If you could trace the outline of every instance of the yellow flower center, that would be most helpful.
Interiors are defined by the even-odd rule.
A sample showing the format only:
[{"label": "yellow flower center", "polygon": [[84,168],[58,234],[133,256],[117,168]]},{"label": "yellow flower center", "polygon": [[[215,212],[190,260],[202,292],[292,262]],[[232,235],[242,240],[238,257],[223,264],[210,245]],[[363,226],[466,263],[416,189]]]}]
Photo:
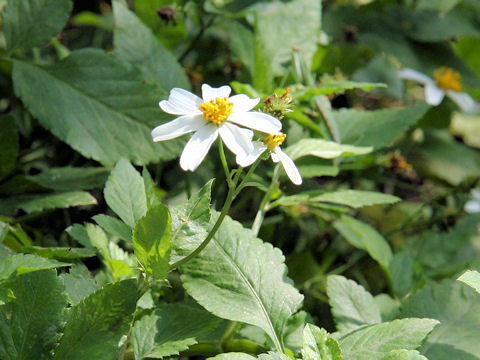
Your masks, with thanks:
[{"label": "yellow flower center", "polygon": [[200,104],[200,109],[203,113],[204,119],[218,125],[222,124],[229,116],[232,112],[233,107],[233,103],[229,102],[226,97],[222,98],[217,97],[215,100],[211,100],[207,102]]},{"label": "yellow flower center", "polygon": [[287,136],[286,134],[273,135],[271,134],[264,139],[263,140],[263,141],[269,149],[269,150],[273,151],[275,148],[276,147],[282,145],[285,140]]},{"label": "yellow flower center", "polygon": [[434,71],[434,77],[437,84],[441,89],[448,90],[461,91],[462,87],[461,81],[461,77],[460,73],[450,68],[446,67],[442,67]]}]

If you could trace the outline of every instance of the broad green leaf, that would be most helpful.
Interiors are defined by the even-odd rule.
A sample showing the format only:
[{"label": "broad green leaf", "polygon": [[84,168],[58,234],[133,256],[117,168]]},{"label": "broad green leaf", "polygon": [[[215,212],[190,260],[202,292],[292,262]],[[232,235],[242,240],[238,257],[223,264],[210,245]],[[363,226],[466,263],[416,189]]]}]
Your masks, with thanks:
[{"label": "broad green leaf", "polygon": [[81,360],[90,359],[117,360],[121,349],[119,343],[123,335],[128,333],[139,295],[136,286],[136,280],[131,279],[107,285],[88,296],[70,309],[61,340],[59,345],[55,352],[55,360]]},{"label": "broad green leaf", "polygon": [[85,247],[91,247],[93,246],[91,242],[90,241],[86,226],[79,224],[74,224],[70,226],[64,231],[66,232],[76,241]]},{"label": "broad green leaf", "polygon": [[327,278],[327,293],[332,311],[338,330],[342,332],[350,331],[362,326],[381,323],[382,321],[380,312],[371,294],[365,290],[362,286],[357,284],[353,280],[349,280],[342,276],[336,275],[332,275]]},{"label": "broad green leaf", "polygon": [[0,355],[3,360],[51,359],[51,353],[57,343],[63,323],[67,304],[63,282],[57,276],[55,270],[44,270],[18,276],[10,288],[15,299],[0,307]]},{"label": "broad green leaf", "polygon": [[468,270],[460,276],[457,280],[462,282],[474,289],[479,293],[480,293],[480,274],[478,271]]},{"label": "broad green leaf", "polygon": [[311,197],[308,201],[315,202],[324,202],[345,205],[356,208],[378,204],[391,204],[400,201],[400,198],[392,195],[369,191],[353,190],[340,190],[334,192],[326,193]]},{"label": "broad green leaf", "polygon": [[37,175],[31,176],[27,176],[27,179],[43,187],[57,191],[88,190],[103,187],[109,173],[108,169],[100,167],[63,167],[61,168],[51,168]]},{"label": "broad green leaf", "polygon": [[337,111],[335,115],[341,134],[342,142],[359,146],[371,146],[377,149],[387,146],[390,143],[398,136],[403,133],[410,127],[420,120],[430,107],[422,102],[415,105],[399,109],[389,109],[370,111],[362,111],[350,109]]},{"label": "broad green leaf", "polygon": [[[260,327],[269,335],[277,349],[282,349],[281,342],[285,325],[289,317],[298,310],[303,298],[297,290],[290,284],[290,280],[286,276],[286,268],[283,255],[279,250],[255,237],[253,232],[227,216],[212,240],[197,256],[181,267],[183,285],[189,294],[209,311],[220,317],[235,321],[240,321]],[[217,213],[212,219],[212,223],[218,217]],[[187,250],[181,255],[185,255],[191,250]]]},{"label": "broad green leaf", "polygon": [[387,294],[379,294],[374,297],[374,300],[381,313],[383,323],[384,322],[391,321],[397,318],[400,308],[400,302],[394,299]]},{"label": "broad green leaf", "polygon": [[342,336],[338,340],[345,360],[381,360],[386,355],[395,350],[414,350],[420,347],[424,340],[427,336],[439,322],[437,320],[427,319],[408,318],[390,322],[372,325],[361,328]]},{"label": "broad green leaf", "polygon": [[438,319],[440,323],[428,337],[426,342],[421,349],[421,353],[430,359],[443,360],[459,358],[464,359],[478,359],[480,352],[480,344],[478,340],[480,336],[480,296],[472,289],[466,285],[453,280],[446,280],[439,284],[432,284],[409,296],[401,309],[401,317],[407,317],[414,316]]},{"label": "broad green leaf", "polygon": [[30,246],[26,246],[22,248],[22,252],[32,254],[38,255],[45,258],[54,259],[61,261],[67,261],[77,259],[92,257],[96,255],[94,249],[90,248],[84,248],[62,247],[50,247]]},{"label": "broad green leaf", "polygon": [[302,356],[303,360],[343,360],[341,349],[337,341],[330,337],[326,330],[317,327],[311,324],[307,324],[304,329],[303,338],[303,343]]},{"label": "broad green leaf", "polygon": [[170,269],[169,265],[172,235],[172,224],[169,210],[166,206],[159,204],[148,210],[145,216],[138,221],[133,231],[132,242],[133,248],[138,260],[143,266],[146,272],[158,279],[166,279]]},{"label": "broad green leaf", "polygon": [[372,151],[372,147],[360,147],[349,145],[343,145],[330,141],[319,139],[303,139],[295,144],[288,147],[286,151],[294,161],[295,160],[301,157],[308,155],[326,159],[331,159],[343,156],[351,156],[367,154]]},{"label": "broad green leaf", "polygon": [[390,264],[391,279],[395,296],[401,299],[411,291],[413,286],[414,278],[414,260],[411,254],[406,251],[401,251],[394,255]]},{"label": "broad green leaf", "polygon": [[69,300],[71,304],[77,304],[83,299],[90,294],[94,292],[99,289],[99,285],[95,281],[90,275],[88,269],[81,262],[70,267],[69,272],[61,274],[61,278],[63,279],[65,286],[65,290],[67,294]]},{"label": "broad green leaf", "polygon": [[100,214],[92,217],[95,222],[99,225],[106,231],[111,234],[118,237],[123,240],[130,242],[132,238],[132,229],[122,221],[116,218],[104,214]]},{"label": "broad green leaf", "polygon": [[258,357],[259,360],[291,360],[291,357],[283,353],[279,352],[277,352],[269,351],[268,353],[260,354]]},{"label": "broad green leaf", "polygon": [[0,125],[2,129],[0,132],[0,180],[7,175],[13,170],[15,166],[19,148],[18,139],[18,133],[15,126],[15,122],[13,117],[9,116],[2,116],[0,119]]},{"label": "broad green leaf", "polygon": [[379,263],[387,274],[389,274],[389,264],[392,258],[392,252],[390,246],[383,236],[372,227],[369,225],[344,214],[340,219],[334,222],[334,226],[343,236],[349,243],[356,247],[367,251],[371,257]]},{"label": "broad green leaf", "polygon": [[94,205],[98,203],[95,198],[87,192],[79,191],[73,191],[69,192],[65,192],[41,194],[29,195],[20,195],[0,200],[0,213],[11,214],[16,209],[21,209],[28,213],[38,212],[60,208],[66,208],[76,206]]},{"label": "broad green leaf", "polygon": [[147,208],[147,203],[144,184],[141,176],[127,160],[122,159],[116,165],[107,181],[104,191],[105,200],[110,208],[128,225],[133,228],[138,220],[146,214]]},{"label": "broad green leaf", "polygon": [[[145,164],[162,159],[171,159],[180,152],[180,142],[173,140],[167,142],[153,143],[150,133],[153,127],[165,121],[169,117],[158,108],[159,92],[157,86],[143,83],[141,74],[136,69],[113,56],[97,49],[85,49],[72,52],[70,56],[53,65],[40,66],[18,60],[14,61],[12,73],[15,92],[44,127],[86,157],[94,159],[110,166],[122,158],[127,158],[138,164]],[[56,106],[45,106],[45,104],[56,104]]]},{"label": "broad green leaf", "polygon": [[[303,334],[306,323],[311,320],[310,315],[304,311],[300,311],[290,317],[286,324],[283,337],[285,348],[287,348],[295,354],[299,354],[303,346]],[[263,339],[265,339],[264,333],[262,330]],[[252,328],[259,329],[254,327]]]},{"label": "broad green leaf", "polygon": [[113,12],[115,21],[114,40],[115,51],[119,57],[140,68],[147,81],[152,81],[158,83],[165,92],[165,93],[174,87],[178,87],[189,90],[190,85],[183,69],[180,65],[175,57],[162,45],[149,28],[145,25],[125,6],[120,1],[116,0],[113,3]]},{"label": "broad green leaf", "polygon": [[162,204],[162,198],[166,195],[165,191],[161,190],[162,189],[157,188],[148,170],[144,166],[142,173],[147,201],[147,207],[149,208],[154,206],[158,204]]},{"label": "broad green leaf", "polygon": [[49,41],[53,37],[59,33],[67,21],[73,4],[71,0],[27,0],[13,1],[9,0],[3,12],[3,27],[9,51],[13,51],[22,48],[28,48],[36,46],[40,46]]},{"label": "broad green leaf", "polygon": [[29,254],[15,254],[0,260],[0,281],[7,278],[11,275],[15,273],[19,275],[40,270],[69,266],[70,264],[61,262],[51,259],[47,259],[42,257]]},{"label": "broad green leaf", "polygon": [[151,315],[147,315],[135,322],[131,335],[131,339],[136,359],[151,358],[161,358],[173,355],[178,355],[180,351],[186,350],[190,346],[197,343],[196,338],[205,334],[211,331],[218,326],[221,320],[213,316],[209,312],[178,303],[173,304],[166,304],[158,306]]},{"label": "broad green leaf", "polygon": [[383,357],[382,360],[428,360],[427,358],[422,355],[416,350],[393,350]]}]

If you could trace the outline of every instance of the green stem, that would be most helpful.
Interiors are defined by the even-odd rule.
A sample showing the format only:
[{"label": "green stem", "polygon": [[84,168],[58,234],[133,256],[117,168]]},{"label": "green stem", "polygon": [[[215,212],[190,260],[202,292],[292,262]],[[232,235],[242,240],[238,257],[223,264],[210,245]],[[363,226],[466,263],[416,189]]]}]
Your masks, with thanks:
[{"label": "green stem", "polygon": [[275,168],[271,183],[267,191],[264,195],[262,199],[258,210],[252,226],[252,230],[257,236],[258,234],[264,219],[265,214],[268,210],[270,205],[269,202],[273,191],[278,183],[279,171],[279,164]]},{"label": "green stem", "polygon": [[229,170],[225,154],[224,150],[223,143],[220,137],[219,138],[219,155],[223,169],[225,173],[227,183],[229,187],[232,185],[231,180],[231,174]]},{"label": "green stem", "polygon": [[230,352],[238,352],[247,353],[253,355],[258,355],[267,351],[268,349],[261,345],[250,340],[242,339],[231,339],[226,342],[221,349],[217,343],[213,343],[201,342],[197,344],[190,346],[189,349],[181,353],[182,356],[192,357],[193,356],[212,357],[221,353]]}]

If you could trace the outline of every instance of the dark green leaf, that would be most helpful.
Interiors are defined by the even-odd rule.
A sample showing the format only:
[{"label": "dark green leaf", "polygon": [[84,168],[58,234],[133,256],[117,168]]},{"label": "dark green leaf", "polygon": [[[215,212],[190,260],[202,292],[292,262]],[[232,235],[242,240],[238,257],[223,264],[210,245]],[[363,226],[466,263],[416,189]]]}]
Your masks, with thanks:
[{"label": "dark green leaf", "polygon": [[61,261],[67,261],[75,259],[85,258],[92,257],[96,255],[94,249],[90,248],[83,248],[61,247],[48,247],[30,246],[26,246],[22,248],[22,252],[32,254],[38,255],[45,258],[54,259]]},{"label": "dark green leaf", "polygon": [[15,273],[20,274],[41,270],[68,266],[71,264],[59,262],[55,260],[51,259],[46,259],[42,257],[37,256],[28,254],[15,254],[0,260],[0,280],[6,279],[11,275]]},{"label": "dark green leaf", "polygon": [[99,225],[106,231],[111,234],[118,237],[123,240],[130,242],[132,237],[132,229],[122,221],[116,218],[104,214],[100,214],[92,217],[95,221]]},{"label": "dark green leaf", "polygon": [[87,190],[103,187],[109,173],[109,170],[101,167],[84,167],[80,168],[70,167],[65,167],[61,168],[51,168],[37,175],[31,176],[27,176],[27,179],[46,188],[58,191]]},{"label": "dark green leaf", "polygon": [[81,263],[73,265],[70,269],[69,272],[61,274],[63,280],[65,285],[65,289],[70,302],[73,304],[77,304],[83,299],[87,296],[99,289],[99,285],[95,281],[90,275],[88,270],[84,264]]},{"label": "dark green leaf", "polygon": [[19,148],[18,139],[18,134],[15,126],[15,122],[13,117],[9,116],[0,117],[0,124],[2,131],[0,131],[0,180],[7,175],[14,169]]}]

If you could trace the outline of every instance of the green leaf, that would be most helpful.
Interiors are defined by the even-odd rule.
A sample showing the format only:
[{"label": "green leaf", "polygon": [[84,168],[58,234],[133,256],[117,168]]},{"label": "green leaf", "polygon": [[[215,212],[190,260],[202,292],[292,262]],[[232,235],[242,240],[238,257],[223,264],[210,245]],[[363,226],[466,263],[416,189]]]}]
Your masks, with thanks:
[{"label": "green leaf", "polygon": [[390,109],[370,111],[362,111],[350,109],[348,110],[341,110],[334,113],[340,130],[342,141],[348,144],[354,144],[358,146],[371,146],[377,149],[387,146],[391,142],[398,136],[403,133],[411,126],[421,119],[430,107],[423,103],[418,103],[412,106],[399,109]]},{"label": "green leaf", "polygon": [[291,358],[287,355],[283,353],[279,352],[277,352],[269,351],[268,353],[260,354],[258,357],[259,360],[291,360]]},{"label": "green leaf", "polygon": [[[269,335],[277,349],[281,350],[281,341],[285,325],[289,317],[297,311],[303,298],[297,290],[290,284],[290,280],[286,276],[286,268],[282,253],[277,249],[255,237],[251,230],[243,228],[238,222],[226,217],[213,239],[197,256],[181,267],[182,279],[185,288],[190,295],[209,311],[220,317],[235,321],[239,321],[260,327]],[[214,215],[210,221],[214,222],[218,215]],[[187,250],[183,255],[191,251]]]},{"label": "green leaf", "polygon": [[456,112],[453,116],[450,123],[450,130],[452,134],[462,138],[465,143],[473,147],[480,148],[480,116],[476,115],[471,115],[464,113]]},{"label": "green leaf", "polygon": [[11,214],[16,209],[21,209],[28,213],[38,212],[60,208],[66,208],[76,206],[94,205],[98,203],[95,198],[87,192],[79,191],[73,191],[69,192],[28,195],[20,195],[0,200],[0,213]]},{"label": "green leaf", "polygon": [[317,327],[311,324],[307,324],[304,329],[303,338],[303,343],[302,356],[303,360],[343,360],[341,349],[337,341],[330,337],[326,330]]},{"label": "green leaf", "polygon": [[22,48],[30,48],[36,46],[40,46],[49,41],[53,37],[59,33],[67,21],[73,4],[71,0],[23,0],[21,1],[8,1],[7,5],[3,11],[3,25],[6,41],[10,52]]},{"label": "green leaf", "polygon": [[43,187],[57,191],[88,190],[103,187],[109,173],[109,170],[101,167],[64,167],[60,168],[51,168],[37,175],[31,176],[26,176],[27,180],[31,181]]},{"label": "green leaf", "polygon": [[400,201],[400,198],[392,195],[369,191],[353,190],[340,190],[335,192],[325,193],[309,198],[309,201],[314,202],[325,202],[344,205],[356,208],[378,204],[391,204]]},{"label": "green leaf", "polygon": [[331,159],[343,156],[350,156],[367,154],[372,151],[372,147],[360,147],[349,145],[343,145],[330,141],[319,139],[303,139],[295,144],[288,147],[286,151],[294,161],[295,160],[301,157],[308,155],[326,159]]},{"label": "green leaf", "polygon": [[365,290],[362,286],[357,284],[353,280],[349,280],[342,276],[336,275],[332,275],[327,278],[327,293],[332,311],[338,330],[342,332],[350,331],[362,326],[381,323],[382,321],[380,312],[371,294]]},{"label": "green leaf", "polygon": [[223,353],[218,355],[214,357],[211,357],[207,360],[253,360],[257,359],[253,356],[245,353],[235,352],[229,352],[227,353]]},{"label": "green leaf", "polygon": [[111,234],[118,237],[123,240],[130,242],[132,239],[132,229],[122,221],[116,218],[104,214],[100,214],[92,217],[95,221],[99,225],[106,231]]},{"label": "green leaf", "polygon": [[133,228],[138,220],[146,214],[147,208],[147,203],[144,184],[141,176],[127,160],[121,159],[116,165],[107,181],[104,191],[105,200],[110,208],[128,225]]},{"label": "green leaf", "polygon": [[180,351],[186,350],[190,346],[197,343],[196,338],[205,334],[211,331],[218,326],[221,320],[202,310],[198,309],[178,303],[173,304],[166,304],[158,306],[155,311],[150,315],[146,315],[136,322],[132,331],[131,339],[136,359],[151,358],[160,358],[173,355],[178,355]]},{"label": "green leaf", "polygon": [[55,353],[55,360],[81,360],[90,359],[117,360],[120,352],[119,340],[128,333],[137,301],[139,297],[136,286],[136,280],[131,279],[107,285],[88,296],[70,309],[66,324],[63,332],[64,334]]},{"label": "green leaf", "polygon": [[59,262],[55,260],[51,259],[46,259],[38,256],[27,254],[15,254],[0,260],[0,280],[6,279],[15,273],[19,275],[35,271],[47,269],[53,269],[53,268],[69,266],[71,264]]},{"label": "green leaf", "polygon": [[142,173],[146,195],[148,208],[153,207],[157,204],[162,204],[162,198],[166,195],[165,191],[161,190],[162,189],[157,188],[148,170],[144,166]]},{"label": "green leaf", "polygon": [[84,248],[62,247],[48,247],[30,246],[26,246],[21,249],[23,253],[35,254],[45,258],[54,259],[61,261],[67,261],[77,259],[92,257],[96,255],[94,249],[90,248]]},{"label": "green leaf", "polygon": [[411,254],[406,251],[402,251],[395,254],[392,259],[390,263],[391,278],[394,292],[395,296],[401,299],[409,293],[413,287],[414,279],[414,260]]},{"label": "green leaf", "polygon": [[457,280],[462,282],[474,289],[479,293],[480,293],[480,274],[478,271],[468,270],[462,274]]},{"label": "green leaf", "polygon": [[95,281],[90,275],[88,269],[82,263],[78,263],[73,265],[70,269],[68,273],[61,274],[61,278],[63,279],[65,285],[65,289],[69,300],[71,304],[77,304],[83,299],[87,296],[99,289],[99,285]]},{"label": "green leaf", "polygon": [[[53,65],[39,66],[18,60],[14,61],[12,77],[16,94],[45,128],[64,141],[87,158],[92,158],[106,165],[112,165],[121,158],[127,158],[138,164],[144,164],[162,159],[171,159],[179,154],[181,141],[172,140],[167,142],[153,143],[150,133],[153,127],[170,118],[158,108],[158,87],[143,83],[143,78],[139,72],[130,65],[100,50],[90,49],[83,49],[71,53],[67,58]],[[56,106],[44,106],[47,104],[56,104]]]},{"label": "green leaf", "polygon": [[415,350],[392,350],[381,359],[384,360],[428,360],[428,359]]},{"label": "green leaf", "polygon": [[160,85],[166,94],[171,88],[178,87],[189,90],[190,85],[183,69],[180,65],[175,57],[159,42],[150,29],[146,26],[125,6],[119,0],[113,1],[113,12],[115,21],[114,40],[115,53],[122,59],[140,68],[145,78],[149,81],[153,81]]},{"label": "green leaf", "polygon": [[430,359],[443,360],[459,358],[464,359],[478,359],[480,352],[480,344],[478,340],[480,336],[480,295],[468,286],[453,280],[447,280],[439,284],[432,284],[413,294],[408,297],[401,310],[401,317],[419,316],[437,319],[441,322],[428,337],[421,350],[422,354]]},{"label": "green leaf", "polygon": [[328,80],[323,82],[317,87],[310,87],[300,90],[297,97],[295,92],[294,95],[295,99],[302,100],[307,100],[314,96],[321,95],[325,95],[332,94],[343,91],[348,90],[357,89],[361,89],[367,91],[379,87],[383,88],[387,86],[382,83],[363,82],[349,81],[344,81]]},{"label": "green leaf", "polygon": [[419,0],[416,5],[416,9],[419,10],[435,10],[441,13],[446,13],[453,9],[457,4],[461,2],[461,0]]},{"label": "green leaf", "polygon": [[170,268],[169,264],[170,256],[172,233],[172,224],[169,210],[166,206],[159,204],[148,210],[145,216],[138,221],[133,231],[132,243],[135,254],[137,258],[147,272],[158,279],[166,279]]},{"label": "green leaf", "polygon": [[367,251],[371,257],[379,263],[387,274],[389,274],[389,265],[392,258],[392,252],[390,246],[381,234],[369,225],[344,214],[340,219],[334,222],[334,226],[344,237],[349,243],[358,248]]},{"label": "green leaf", "polygon": [[13,117],[9,116],[2,116],[0,119],[0,125],[2,129],[0,133],[0,180],[11,172],[15,167],[17,157],[19,148],[18,139],[18,133],[15,126],[15,121]]},{"label": "green leaf", "polygon": [[393,350],[414,350],[421,346],[425,338],[439,322],[437,320],[425,319],[408,318],[390,322],[367,326],[356,330],[341,337],[338,340],[344,356],[345,360],[380,360]]},{"label": "green leaf", "polygon": [[56,345],[64,318],[64,314],[67,304],[63,282],[57,276],[55,270],[44,270],[18,276],[10,288],[15,299],[0,307],[0,357],[5,360],[30,359],[34,360],[45,359],[51,359],[51,353]]}]

